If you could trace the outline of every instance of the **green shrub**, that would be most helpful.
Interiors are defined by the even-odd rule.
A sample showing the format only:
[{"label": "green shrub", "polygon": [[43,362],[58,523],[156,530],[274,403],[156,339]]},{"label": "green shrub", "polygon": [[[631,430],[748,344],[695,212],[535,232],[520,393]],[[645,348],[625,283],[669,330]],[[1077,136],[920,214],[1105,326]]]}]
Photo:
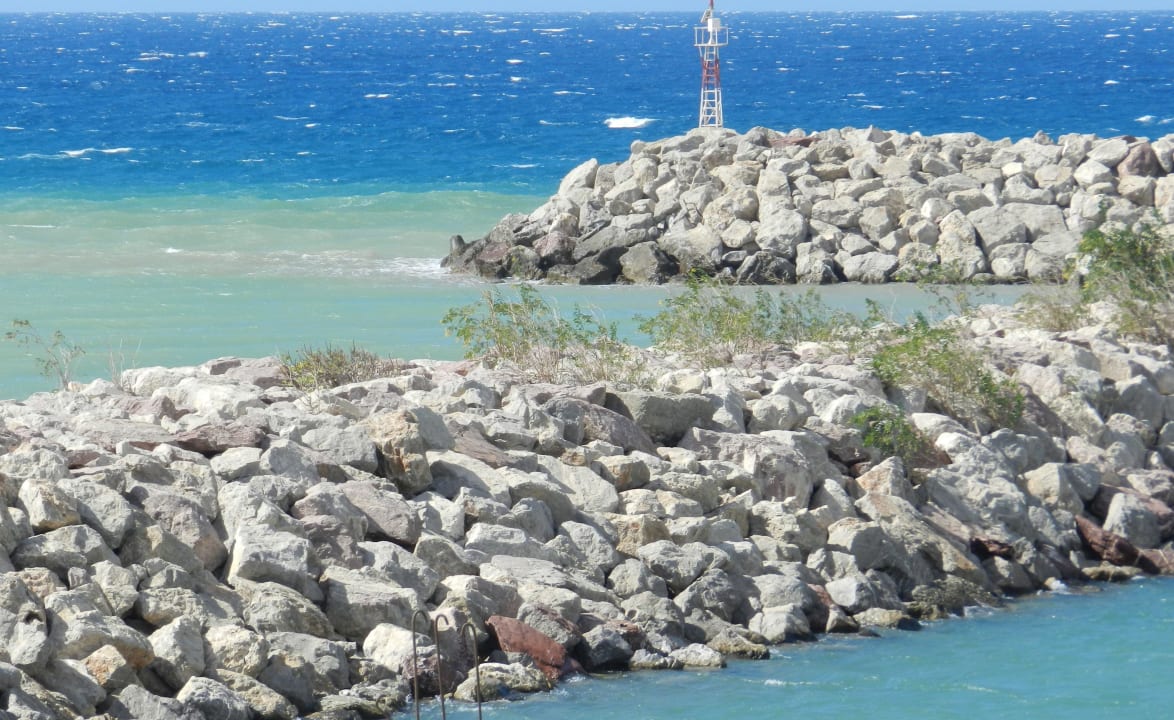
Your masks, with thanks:
[{"label": "green shrub", "polygon": [[65,336],[60,330],[56,330],[46,339],[28,320],[14,319],[11,323],[11,329],[5,333],[4,340],[17,343],[26,349],[26,353],[36,364],[41,375],[52,380],[56,380],[61,388],[67,388],[72,379],[75,365],[85,353],[84,349]]},{"label": "green shrub", "polygon": [[957,419],[970,422],[977,427],[1016,427],[1023,413],[1026,398],[1016,382],[992,371],[980,351],[965,342],[955,327],[947,322],[932,326],[923,315],[918,314],[908,323],[889,327],[888,336],[879,340],[871,361],[872,368],[883,382],[891,386],[922,389],[937,408]]},{"label": "green shrub", "polygon": [[1115,305],[1118,328],[1123,334],[1144,340],[1174,346],[1174,241],[1153,224],[1145,224],[1136,229],[1102,226],[1086,233],[1079,245],[1081,278],[1080,295],[1084,304],[1108,300]]},{"label": "green shrub", "polygon": [[549,382],[565,381],[576,382],[606,380],[620,384],[639,383],[643,369],[642,360],[637,350],[619,339],[616,324],[601,321],[596,314],[576,305],[569,318],[565,317],[532,286],[519,285],[517,300],[508,299],[496,288],[482,293],[481,302],[450,309],[442,319],[447,334],[454,336],[464,345],[466,358],[479,358],[492,367],[507,366],[532,379]]},{"label": "green shrub", "polygon": [[402,361],[383,357],[352,344],[350,349],[346,350],[328,345],[321,349],[304,347],[295,355],[286,352],[281,356],[285,382],[289,386],[308,391],[332,388],[351,383],[365,381],[398,374],[405,366]]},{"label": "green shrub", "polygon": [[1035,327],[1054,332],[1064,332],[1077,329],[1088,322],[1088,309],[1081,300],[1077,289],[1069,285],[1036,287],[1022,297],[1016,307],[1017,315],[1020,321]]},{"label": "green shrub", "polygon": [[739,292],[737,288],[695,275],[687,280],[685,290],[662,301],[662,310],[653,316],[642,318],[638,328],[650,337],[654,345],[662,350],[679,353],[706,368],[726,364],[739,354],[762,354],[778,348],[789,348],[803,341],[827,341],[841,336],[847,327],[858,327],[858,321],[851,314],[829,309],[812,290],[798,296],[759,288],[752,294]]},{"label": "green shrub", "polygon": [[915,468],[937,463],[937,451],[929,440],[914,427],[906,416],[894,407],[885,405],[870,407],[856,414],[850,421],[850,425],[861,431],[864,444],[877,450],[885,457],[900,457],[909,470]]}]

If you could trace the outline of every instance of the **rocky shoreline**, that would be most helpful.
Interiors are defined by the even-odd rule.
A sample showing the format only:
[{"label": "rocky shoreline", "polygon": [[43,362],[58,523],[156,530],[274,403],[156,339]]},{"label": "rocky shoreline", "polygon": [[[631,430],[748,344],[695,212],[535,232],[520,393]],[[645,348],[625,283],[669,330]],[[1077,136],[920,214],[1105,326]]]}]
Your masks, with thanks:
[{"label": "rocky shoreline", "polygon": [[[14,718],[377,718],[402,705],[415,681],[423,694],[437,694],[442,657],[446,690],[465,700],[476,696],[472,654],[458,632],[467,622],[475,629],[484,697],[547,689],[571,672],[722,665],[727,657],[766,657],[771,645],[884,627],[906,628],[1061,584],[1174,571],[1174,362],[1167,348],[1121,341],[1103,324],[1057,334],[1025,326],[1011,308],[987,307],[967,321],[966,334],[1025,389],[1028,412],[1016,428],[985,431],[926,409],[915,394],[884,387],[867,365],[832,347],[806,343],[772,359],[707,370],[678,367],[668,357],[652,389],[536,384],[468,362],[411,361],[390,377],[309,393],[284,387],[277,360],[220,359],[197,367],[129,369],[117,384],[101,380],[0,405],[0,710]],[[937,459],[916,470],[866,447],[848,419],[869,406],[902,411],[936,447]],[[415,625],[422,663],[412,663],[414,617],[422,609],[441,630],[439,648]]]},{"label": "rocky shoreline", "polygon": [[972,133],[921,136],[872,128],[831,130],[810,135],[755,128],[743,134],[720,128],[704,128],[656,142],[635,141],[627,161],[604,164],[590,159],[566,175],[555,196],[531,213],[507,215],[485,236],[469,244],[456,235],[444,264],[453,271],[494,279],[512,278],[574,284],[658,284],[698,271],[745,284],[913,281],[943,266],[945,279],[1008,283],[1057,280],[1084,232],[1107,221],[1132,227],[1139,223],[1167,225],[1174,221],[1174,134],[1156,140],[1071,134],[1052,139],[1041,133],[1030,139],[990,141]]}]

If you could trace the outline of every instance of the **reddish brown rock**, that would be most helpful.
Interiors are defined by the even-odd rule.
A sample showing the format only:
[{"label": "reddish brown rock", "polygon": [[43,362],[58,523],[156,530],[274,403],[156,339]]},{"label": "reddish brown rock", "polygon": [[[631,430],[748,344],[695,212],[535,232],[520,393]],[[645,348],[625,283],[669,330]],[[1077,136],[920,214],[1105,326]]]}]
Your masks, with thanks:
[{"label": "reddish brown rock", "polygon": [[538,255],[544,267],[549,267],[553,265],[571,263],[576,241],[564,232],[556,230],[549,233],[535,242],[534,249]]},{"label": "reddish brown rock", "polygon": [[1139,142],[1131,147],[1127,155],[1117,166],[1117,172],[1120,177],[1132,176],[1153,177],[1161,177],[1164,173],[1157,155],[1151,145],[1147,142]]},{"label": "reddish brown rock", "polygon": [[827,628],[837,610],[842,614],[846,614],[834,601],[823,585],[808,583],[807,586],[813,591],[820,601],[819,606],[806,611],[811,628],[817,631],[821,628]]},{"label": "reddish brown rock", "polygon": [[997,557],[1014,560],[1015,556],[1015,551],[1013,546],[1007,543],[991,538],[978,536],[971,538],[969,545],[970,551],[979,558],[984,559],[992,557]]},{"label": "reddish brown rock", "polygon": [[477,429],[467,426],[450,425],[449,428],[454,440],[454,451],[480,461],[493,468],[499,468],[507,466],[515,462],[514,458],[487,440]]},{"label": "reddish brown rock", "polygon": [[177,420],[191,411],[176,407],[172,399],[166,396],[154,396],[144,399],[135,397],[129,411],[133,414],[160,417],[165,417],[173,420]]},{"label": "reddish brown rock", "polygon": [[1140,557],[1138,565],[1141,569],[1153,574],[1170,575],[1174,575],[1174,552],[1168,550],[1156,549],[1138,551]]},{"label": "reddish brown rock", "polygon": [[555,681],[568,674],[574,673],[578,668],[577,663],[567,655],[565,648],[545,634],[518,620],[502,616],[492,616],[486,622],[486,626],[496,639],[499,647],[506,652],[521,652],[532,658],[537,668],[551,681]]},{"label": "reddish brown rock", "polygon": [[1140,555],[1138,549],[1127,540],[1098,526],[1091,520],[1082,516],[1076,516],[1077,529],[1085,545],[1094,556],[1114,565],[1137,566]]},{"label": "reddish brown rock", "polygon": [[221,453],[228,449],[236,447],[257,447],[266,438],[265,433],[256,427],[233,424],[229,425],[204,425],[175,435],[175,444],[182,448],[210,457]]}]

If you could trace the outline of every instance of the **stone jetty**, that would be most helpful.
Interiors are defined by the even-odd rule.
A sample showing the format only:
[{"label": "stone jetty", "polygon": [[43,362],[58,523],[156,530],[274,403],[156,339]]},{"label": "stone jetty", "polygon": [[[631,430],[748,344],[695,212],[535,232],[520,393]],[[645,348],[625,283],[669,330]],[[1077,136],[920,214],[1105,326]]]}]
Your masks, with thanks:
[{"label": "stone jetty", "polygon": [[[665,364],[647,389],[536,384],[468,362],[407,362],[391,377],[306,393],[283,386],[277,360],[220,359],[196,367],[139,369],[0,407],[0,716],[33,720],[76,718],[383,718],[412,691],[492,698],[550,688],[567,674],[635,668],[717,667],[732,657],[765,658],[773,645],[884,627],[908,628],[1044,588],[1174,568],[1174,362],[1167,348],[1121,341],[1103,324],[1057,334],[1024,326],[1010,308],[983,308],[964,331],[1025,388],[1028,412],[1016,428],[978,429],[970,420],[936,414],[834,348],[805,343],[770,360],[707,370]],[[898,408],[935,446],[937,457],[917,469],[867,447],[847,420],[868,406]],[[457,632],[469,623],[476,638],[481,684],[472,674],[473,651]],[[438,644],[412,619],[419,610],[440,628]]]},{"label": "stone jetty", "polygon": [[720,128],[704,128],[656,142],[635,141],[627,161],[603,164],[591,159],[568,173],[550,201],[528,214],[507,215],[485,236],[469,244],[457,235],[445,263],[451,270],[492,279],[512,278],[576,284],[662,283],[695,271],[747,284],[914,281],[940,265],[949,279],[1008,283],[1057,280],[1083,233],[1105,221],[1128,225],[1174,223],[1174,134],[1156,140],[1071,134],[1052,139],[1041,133],[1030,139],[990,141],[972,133],[929,135],[852,128],[810,134],[755,128],[743,134]]}]

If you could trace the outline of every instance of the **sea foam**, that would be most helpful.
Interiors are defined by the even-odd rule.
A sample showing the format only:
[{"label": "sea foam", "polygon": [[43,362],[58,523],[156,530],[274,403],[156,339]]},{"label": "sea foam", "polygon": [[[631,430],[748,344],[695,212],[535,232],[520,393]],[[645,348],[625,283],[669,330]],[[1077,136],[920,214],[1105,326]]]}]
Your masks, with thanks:
[{"label": "sea foam", "polygon": [[634,129],[646,127],[655,121],[653,118],[645,118],[639,117],[626,116],[622,117],[610,117],[604,120],[604,124],[608,127],[614,129]]}]

